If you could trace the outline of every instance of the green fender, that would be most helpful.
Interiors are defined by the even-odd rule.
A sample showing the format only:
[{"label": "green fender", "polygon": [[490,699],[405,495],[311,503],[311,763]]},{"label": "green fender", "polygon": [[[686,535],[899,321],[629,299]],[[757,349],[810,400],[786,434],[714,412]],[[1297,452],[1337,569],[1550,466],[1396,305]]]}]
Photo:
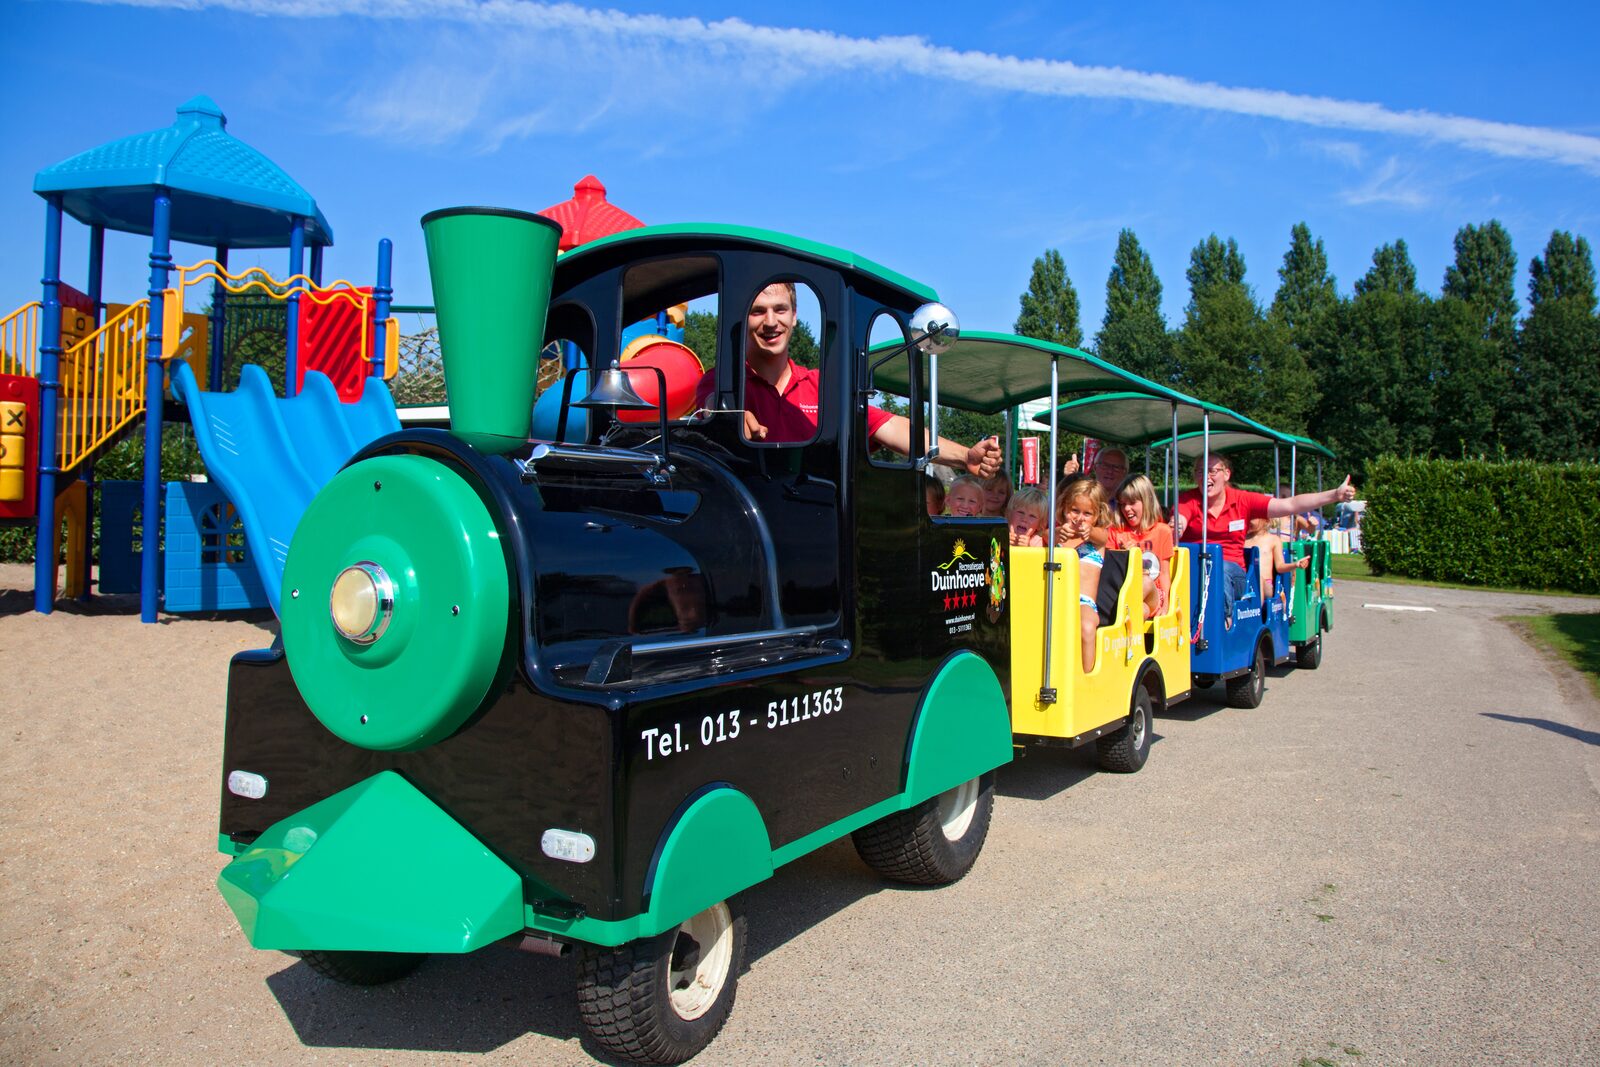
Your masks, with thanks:
[{"label": "green fender", "polygon": [[750,797],[730,786],[711,788],[693,800],[671,829],[656,858],[647,886],[647,905],[639,927],[646,936],[669,929],[700,912],[772,876],[774,866],[770,840],[761,815]]},{"label": "green fender", "polygon": [[948,659],[925,692],[908,745],[904,807],[909,807],[1007,763],[1014,757],[1009,709],[1000,682],[987,662],[973,652],[960,652]]},{"label": "green fender", "polygon": [[255,948],[465,953],[523,929],[522,881],[510,867],[399,774],[385,770],[274,824],[221,871],[217,886]]}]

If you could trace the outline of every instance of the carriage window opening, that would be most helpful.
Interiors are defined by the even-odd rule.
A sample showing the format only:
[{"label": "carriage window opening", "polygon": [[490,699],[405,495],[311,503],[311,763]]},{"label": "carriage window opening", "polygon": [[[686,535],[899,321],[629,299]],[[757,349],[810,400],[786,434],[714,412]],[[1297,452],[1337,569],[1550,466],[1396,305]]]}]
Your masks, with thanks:
[{"label": "carriage window opening", "polygon": [[804,445],[816,439],[820,415],[822,318],[820,302],[809,285],[782,278],[762,288],[750,302],[743,321],[744,371],[739,387],[744,416],[743,436],[753,444]]},{"label": "carriage window opening", "polygon": [[[537,387],[531,421],[531,437],[536,440],[551,441],[557,440],[562,403],[568,392],[567,385],[571,383],[569,403],[580,401],[587,394],[591,359],[585,346],[567,337],[552,337],[547,333],[548,340],[539,353]],[[588,417],[585,409],[569,406],[562,440],[568,443],[580,443],[587,440]]]},{"label": "carriage window opening", "polygon": [[[697,255],[650,260],[628,267],[622,279],[618,357],[632,387],[642,398],[655,404],[664,378],[668,419],[682,419],[694,411],[697,392],[716,359],[720,272],[716,257]],[[656,412],[627,412],[618,416],[622,422],[655,422]]]}]

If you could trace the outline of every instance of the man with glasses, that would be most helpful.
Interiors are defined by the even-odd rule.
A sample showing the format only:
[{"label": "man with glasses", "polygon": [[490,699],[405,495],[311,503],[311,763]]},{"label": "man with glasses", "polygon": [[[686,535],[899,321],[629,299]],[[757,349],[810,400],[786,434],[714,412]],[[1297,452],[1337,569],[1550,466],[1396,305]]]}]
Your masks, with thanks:
[{"label": "man with glasses", "polygon": [[1175,520],[1180,541],[1198,543],[1202,538],[1201,487],[1206,501],[1205,539],[1221,547],[1223,559],[1224,626],[1231,628],[1233,603],[1245,594],[1244,546],[1250,520],[1294,515],[1354,499],[1356,492],[1348,475],[1342,484],[1325,492],[1305,493],[1290,497],[1276,497],[1231,488],[1232,464],[1226,456],[1211,455],[1209,469],[1198,458],[1193,466],[1197,489],[1180,493]]},{"label": "man with glasses", "polygon": [[1118,490],[1128,473],[1129,468],[1127,455],[1122,448],[1112,446],[1101,450],[1095,458],[1091,471],[1115,510]]}]

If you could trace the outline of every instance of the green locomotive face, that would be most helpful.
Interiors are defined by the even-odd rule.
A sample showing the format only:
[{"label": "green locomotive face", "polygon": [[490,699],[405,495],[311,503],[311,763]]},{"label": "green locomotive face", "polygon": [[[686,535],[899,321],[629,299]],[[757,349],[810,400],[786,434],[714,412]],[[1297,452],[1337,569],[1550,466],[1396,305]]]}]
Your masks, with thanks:
[{"label": "green locomotive face", "polygon": [[[924,511],[923,473],[915,459],[868,453],[869,342],[887,332],[909,342],[912,314],[933,292],[844,251],[759,231],[717,227],[656,227],[593,243],[555,265],[549,224],[518,213],[458,210],[425,220],[450,393],[453,431],[403,431],[362,451],[311,503],[289,548],[284,574],[281,648],[236,656],[230,678],[220,845],[232,858],[218,879],[222,893],[256,947],[301,950],[320,969],[355,982],[393,977],[423,953],[470,951],[509,936],[550,952],[578,946],[584,1016],[622,1012],[613,978],[643,967],[662,1002],[606,1047],[646,1063],[682,1060],[712,1038],[730,1007],[743,940],[742,918],[726,902],[788,861],[853,831],[863,857],[892,877],[931,883],[958,879],[975,859],[989,820],[989,773],[1013,754],[1005,685],[1010,619],[987,571],[972,583],[977,608],[960,613],[927,586],[956,543],[1003,544],[1004,520],[931,520]],[[526,439],[539,351],[561,341],[600,369],[621,357],[621,325],[690,300],[717,307],[716,363],[698,385],[709,413],[666,427],[620,421],[625,406],[590,407],[582,440],[543,445]],[[800,440],[747,427],[746,339],[748,306],[777,282],[807,293],[815,316],[814,423]],[[919,397],[923,364],[909,343],[877,369],[899,375]],[[925,432],[914,402],[909,433]]]}]

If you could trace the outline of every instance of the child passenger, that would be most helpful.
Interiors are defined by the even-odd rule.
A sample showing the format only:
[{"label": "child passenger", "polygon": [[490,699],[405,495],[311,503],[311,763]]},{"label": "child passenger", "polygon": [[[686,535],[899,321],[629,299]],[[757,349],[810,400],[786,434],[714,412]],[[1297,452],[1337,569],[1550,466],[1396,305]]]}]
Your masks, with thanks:
[{"label": "child passenger", "polygon": [[1010,528],[1010,542],[1011,546],[1044,547],[1048,527],[1049,507],[1048,494],[1038,487],[1026,487],[1017,491],[1011,498],[1005,510],[1005,516]]},{"label": "child passenger", "polygon": [[946,495],[946,514],[950,516],[976,517],[982,515],[985,502],[985,491],[983,483],[978,477],[970,474],[962,474],[955,478]]},{"label": "child passenger", "polygon": [[1005,514],[1008,502],[1012,493],[1012,484],[1010,476],[1003,469],[983,480],[985,499],[982,515],[999,517]]},{"label": "child passenger", "polygon": [[1146,475],[1129,475],[1118,489],[1116,509],[1122,522],[1109,530],[1108,547],[1115,549],[1140,548],[1144,573],[1143,594],[1146,619],[1168,612],[1169,573],[1174,547],[1172,528],[1162,520],[1162,512],[1152,483]]},{"label": "child passenger", "polygon": [[[1260,587],[1264,604],[1274,589],[1274,575],[1278,573],[1288,573],[1308,567],[1310,562],[1309,556],[1292,561],[1285,560],[1283,556],[1283,540],[1279,535],[1271,531],[1267,519],[1256,519],[1251,521],[1248,528],[1249,536],[1245,542],[1245,548],[1254,547],[1258,549],[1260,573]],[[1278,593],[1278,599],[1282,610],[1287,611],[1286,597]]]},{"label": "child passenger", "polygon": [[936,517],[944,514],[946,495],[946,491],[942,481],[930,473],[924,479],[926,513],[931,517]]},{"label": "child passenger", "polygon": [[1104,491],[1092,477],[1079,477],[1068,481],[1061,491],[1058,519],[1061,526],[1059,540],[1064,547],[1074,550],[1079,557],[1080,573],[1080,589],[1079,604],[1083,669],[1087,673],[1094,670],[1099,617],[1097,603],[1098,581],[1104,561],[1103,552],[1091,541],[1091,534],[1096,525],[1105,526],[1108,513]]}]

